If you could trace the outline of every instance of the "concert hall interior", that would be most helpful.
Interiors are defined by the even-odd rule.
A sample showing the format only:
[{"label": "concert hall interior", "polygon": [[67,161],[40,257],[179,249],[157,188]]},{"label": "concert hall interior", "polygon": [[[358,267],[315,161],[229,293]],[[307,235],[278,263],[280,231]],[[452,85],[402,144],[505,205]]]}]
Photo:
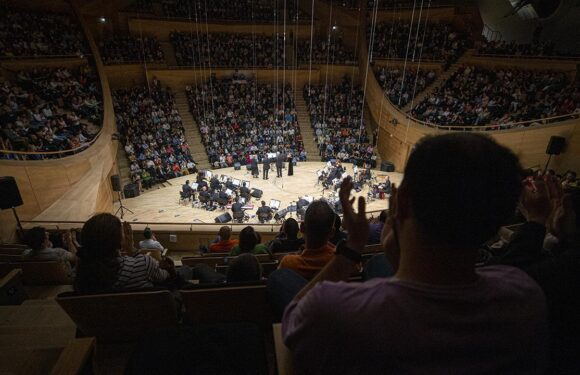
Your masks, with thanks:
[{"label": "concert hall interior", "polygon": [[0,0],[0,350],[0,373],[201,373],[205,374],[416,373],[580,373],[580,218],[580,44],[580,2],[573,0]]}]

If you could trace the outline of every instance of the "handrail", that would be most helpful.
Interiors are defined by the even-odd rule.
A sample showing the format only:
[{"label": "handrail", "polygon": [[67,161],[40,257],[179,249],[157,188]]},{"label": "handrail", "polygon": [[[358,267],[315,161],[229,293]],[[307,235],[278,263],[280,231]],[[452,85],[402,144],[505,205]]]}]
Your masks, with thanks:
[{"label": "handrail", "polygon": [[557,60],[563,60],[580,61],[580,56],[568,56],[556,55],[552,56],[540,55],[528,55],[506,54],[488,54],[490,53],[482,54],[476,51],[473,56],[476,57],[506,58],[521,59],[534,59]]},{"label": "handrail", "polygon": [[10,56],[0,56],[0,61],[18,60],[33,59],[47,59],[70,58],[80,58],[88,56],[92,56],[92,53],[82,53],[81,54],[77,54],[55,55],[32,55]]},{"label": "handrail", "polygon": [[[201,223],[173,222],[145,221],[135,221],[129,223],[133,225],[144,225],[148,226],[153,225],[166,225],[185,226],[189,227],[196,226],[209,227],[207,226],[225,225],[221,223],[207,223],[199,222]],[[50,220],[21,220],[21,224],[83,224],[86,222],[84,221]],[[225,223],[229,226],[243,227],[247,226],[258,227],[269,227],[280,226],[282,223],[240,223],[231,222]],[[375,214],[379,215],[383,210],[366,211],[366,215],[370,215],[374,217]],[[342,214],[338,215],[342,217]]]},{"label": "handrail", "polygon": [[78,147],[73,149],[54,151],[39,152],[39,151],[34,152],[20,151],[16,151],[10,150],[0,149],[0,153],[4,154],[27,155],[54,155],[67,154],[71,153],[76,154],[76,153],[84,150],[89,147],[96,142],[102,131],[102,126],[98,132],[93,139]]}]

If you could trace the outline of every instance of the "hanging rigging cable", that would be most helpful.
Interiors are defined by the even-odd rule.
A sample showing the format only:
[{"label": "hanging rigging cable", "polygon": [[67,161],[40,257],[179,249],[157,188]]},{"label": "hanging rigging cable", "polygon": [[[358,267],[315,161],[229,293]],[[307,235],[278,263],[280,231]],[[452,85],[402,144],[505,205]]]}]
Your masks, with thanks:
[{"label": "hanging rigging cable", "polygon": [[144,43],[143,39],[142,24],[140,16],[140,12],[138,15],[139,23],[140,44],[141,50],[141,54],[143,59],[143,63],[145,74],[145,79],[147,86],[149,95],[151,98],[151,88],[149,83],[148,74],[148,70],[146,58],[145,53]]},{"label": "hanging rigging cable", "polygon": [[[399,93],[398,105],[400,106],[401,102],[402,94],[402,88],[404,85],[405,81],[405,77],[407,64],[409,53],[410,44],[413,27],[414,18],[416,7],[416,0],[414,0],[411,21],[410,20],[409,34],[407,44],[405,55],[403,71],[403,78],[400,92]],[[418,29],[419,25],[417,25]]]},{"label": "hanging rigging cable", "polygon": [[314,5],[316,0],[312,0],[311,13],[311,20],[310,41],[310,45],[309,72],[308,87],[309,87],[308,94],[310,98],[311,77],[312,73],[312,58],[313,46],[314,16]]},{"label": "hanging rigging cable", "polygon": [[374,45],[375,33],[377,20],[378,8],[378,1],[375,1],[374,6],[371,27],[370,40],[368,49],[366,65],[364,82],[363,95],[361,106],[361,110],[359,128],[359,138],[358,143],[361,144],[362,133],[362,129],[364,126],[364,107],[366,95],[367,83],[368,73],[372,56]]},{"label": "hanging rigging cable", "polygon": [[215,128],[215,123],[216,117],[215,113],[214,94],[213,88],[212,71],[212,66],[211,60],[212,58],[210,50],[209,32],[208,19],[208,13],[207,0],[205,0],[205,14],[206,34],[207,44],[208,58],[209,76],[211,101],[212,109],[212,115],[213,125]]},{"label": "hanging rigging cable", "polygon": [[330,5],[329,18],[328,28],[327,43],[327,50],[326,69],[324,89],[323,115],[323,123],[326,123],[326,111],[328,96],[330,93],[330,87],[328,86],[329,64],[329,48],[331,36],[332,24],[332,19],[333,5],[331,1]]}]

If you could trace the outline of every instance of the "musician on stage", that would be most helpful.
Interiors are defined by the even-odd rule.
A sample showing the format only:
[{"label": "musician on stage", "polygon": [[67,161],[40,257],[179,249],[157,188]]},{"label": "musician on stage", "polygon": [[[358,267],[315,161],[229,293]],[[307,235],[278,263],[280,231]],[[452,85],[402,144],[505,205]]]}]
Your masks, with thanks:
[{"label": "musician on stage", "polygon": [[251,170],[252,176],[253,178],[257,178],[259,177],[259,173],[258,162],[257,158],[252,158],[251,161]]},{"label": "musician on stage", "polygon": [[243,221],[244,213],[243,207],[242,203],[238,200],[232,204],[231,208],[232,212],[232,216],[235,220],[240,222]]},{"label": "musician on stage", "polygon": [[277,177],[282,177],[282,171],[284,163],[284,157],[282,153],[281,152],[277,155],[275,163],[277,175]]},{"label": "musician on stage", "polygon": [[273,214],[273,210],[268,206],[267,207],[265,201],[261,201],[261,205],[256,212],[257,215],[260,222],[263,223],[272,219]]},{"label": "musician on stage", "polygon": [[213,175],[213,176],[210,181],[210,187],[212,191],[215,191],[220,189],[221,188],[221,184],[218,179],[216,175]]},{"label": "musician on stage", "polygon": [[240,188],[240,195],[248,201],[250,200],[250,189],[247,187],[245,182],[243,182],[241,187]]},{"label": "musician on stage", "polygon": [[184,185],[182,185],[182,190],[183,196],[188,198],[190,201],[192,198],[195,199],[194,190],[190,185],[190,181],[188,180],[186,180]]},{"label": "musician on stage", "polygon": [[263,160],[263,178],[264,180],[268,180],[268,173],[270,169],[270,161],[268,157],[266,156]]},{"label": "musician on stage", "polygon": [[236,186],[234,185],[232,180],[230,179],[232,178],[228,178],[225,184],[226,188],[231,189],[233,191],[237,190],[236,189]]}]

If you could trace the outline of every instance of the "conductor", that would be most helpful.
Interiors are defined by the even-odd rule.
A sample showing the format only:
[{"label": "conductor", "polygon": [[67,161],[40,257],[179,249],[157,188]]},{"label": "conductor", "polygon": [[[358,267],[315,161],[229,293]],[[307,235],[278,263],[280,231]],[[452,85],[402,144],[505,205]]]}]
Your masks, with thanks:
[{"label": "conductor", "polygon": [[277,177],[282,177],[282,171],[284,163],[285,162],[284,157],[282,154],[283,153],[278,153],[276,160],[276,167]]}]

